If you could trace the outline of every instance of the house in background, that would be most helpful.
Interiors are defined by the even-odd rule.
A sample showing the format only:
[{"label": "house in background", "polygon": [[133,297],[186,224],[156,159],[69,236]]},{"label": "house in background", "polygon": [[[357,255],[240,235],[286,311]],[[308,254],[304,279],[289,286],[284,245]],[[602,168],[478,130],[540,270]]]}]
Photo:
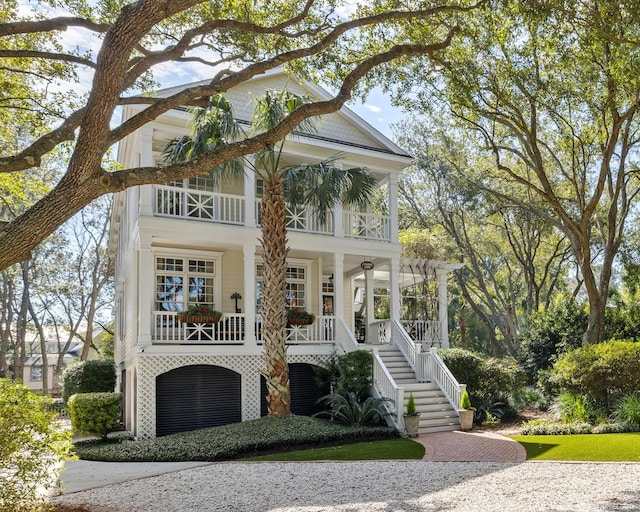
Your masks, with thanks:
[{"label": "house in background", "polygon": [[[22,382],[29,390],[35,393],[42,393],[43,389],[43,364],[44,360],[41,354],[28,356],[23,365],[23,377]],[[49,394],[53,396],[61,396],[63,388],[62,372],[55,373],[59,358],[56,342],[47,342],[47,363],[48,367],[47,380],[47,389]],[[82,350],[82,343],[73,343],[64,354],[63,359],[63,367],[73,360],[80,357]]]},{"label": "house in background", "polygon": [[[266,413],[266,383],[259,373],[264,367],[262,352],[260,293],[262,278],[259,214],[263,184],[248,168],[243,179],[225,181],[217,186],[206,176],[128,189],[115,196],[109,248],[116,260],[115,355],[124,402],[125,427],[141,439],[198,428],[258,418]],[[287,328],[293,414],[314,413],[316,398],[324,392],[316,387],[312,366],[323,364],[330,355],[365,348],[374,352],[375,393],[393,399],[395,420],[399,423],[408,390],[412,392],[423,415],[421,431],[460,428],[456,410],[462,388],[452,378],[431,346],[448,346],[446,311],[446,273],[456,267],[446,263],[401,259],[398,239],[397,178],[411,160],[408,154],[346,108],[319,120],[316,133],[287,138],[283,158],[285,166],[319,161],[339,153],[344,167],[366,167],[376,177],[388,211],[374,211],[371,205],[357,211],[336,206],[322,225],[308,208],[287,209],[289,245],[286,300],[289,307],[298,306],[317,315],[314,324]],[[178,108],[149,123],[120,143],[118,159],[123,167],[163,165],[162,151],[169,141],[189,132],[190,113]],[[243,84],[226,94],[240,123],[252,118],[254,99],[269,89],[282,89],[324,100],[330,95],[318,87],[302,84],[280,72],[271,72]],[[176,313],[197,302],[224,312],[219,323],[181,322]],[[403,319],[402,289],[435,291],[430,299],[412,297],[424,314]],[[128,105],[122,109],[125,120],[146,106]],[[377,310],[389,318],[376,320]],[[168,96],[181,88],[163,91]]]}]

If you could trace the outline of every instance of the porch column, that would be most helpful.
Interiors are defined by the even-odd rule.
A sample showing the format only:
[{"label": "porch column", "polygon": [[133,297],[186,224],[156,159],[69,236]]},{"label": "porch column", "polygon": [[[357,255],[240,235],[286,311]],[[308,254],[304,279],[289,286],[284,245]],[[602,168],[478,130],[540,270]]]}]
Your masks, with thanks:
[{"label": "porch column", "polygon": [[[334,314],[337,323],[341,317],[348,326],[352,325],[352,321],[345,319],[345,308],[344,297],[345,293],[344,278],[344,254],[341,252],[334,252]],[[336,333],[340,332],[336,325],[334,332]]]},{"label": "porch column", "polygon": [[[153,167],[154,165],[152,154],[152,150],[153,128],[146,126],[139,129],[140,137],[140,146],[139,165],[143,167]],[[149,184],[140,186],[139,207],[140,215],[147,216],[152,216],[154,200],[153,195],[153,185]]]},{"label": "porch column", "polygon": [[257,223],[256,221],[257,217],[256,212],[256,198],[255,175],[253,168],[247,163],[245,163],[244,174],[244,192],[245,206],[244,210],[245,214],[244,223],[245,227],[256,227]]},{"label": "porch column", "polygon": [[374,274],[373,270],[365,270],[365,306],[366,328],[366,342],[372,344],[378,343],[378,334],[377,329],[371,328],[372,324],[375,320],[374,305]]},{"label": "porch column", "polygon": [[256,348],[257,346],[255,325],[256,321],[256,268],[255,243],[244,243],[243,248],[244,272],[244,299],[245,321],[245,339],[244,343],[247,348]]},{"label": "porch column", "polygon": [[399,279],[400,273],[400,261],[399,257],[392,257],[390,260],[389,274],[390,298],[390,318],[400,322],[401,306],[401,299]]},{"label": "porch column", "polygon": [[138,287],[138,316],[137,320],[138,340],[137,344],[139,348],[143,348],[152,344],[152,326],[154,322],[153,307],[155,288],[155,282],[154,271],[155,267],[153,254],[149,247],[151,243],[142,243],[142,247],[138,250],[139,257],[138,278],[138,282],[151,284],[151,286]]},{"label": "porch column", "polygon": [[341,203],[336,203],[333,213],[334,215],[334,236],[343,238],[345,234],[344,225],[344,212],[343,207]]},{"label": "porch column", "polygon": [[440,336],[440,348],[449,348],[448,329],[448,309],[447,286],[447,271],[443,269],[436,269],[436,273],[438,290],[438,320]]},{"label": "porch column", "polygon": [[389,206],[390,230],[390,241],[393,243],[399,243],[398,197],[398,176],[395,174],[390,174],[388,182]]}]

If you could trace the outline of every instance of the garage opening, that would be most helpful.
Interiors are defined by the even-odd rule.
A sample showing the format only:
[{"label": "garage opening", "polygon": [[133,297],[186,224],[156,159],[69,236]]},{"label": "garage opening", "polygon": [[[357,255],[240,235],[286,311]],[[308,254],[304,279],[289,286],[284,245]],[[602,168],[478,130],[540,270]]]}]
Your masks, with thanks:
[{"label": "garage opening", "polygon": [[192,365],[174,369],[156,377],[156,436],[162,436],[174,433],[227,424],[241,421],[241,375],[223,367],[209,365]]},{"label": "garage opening", "polygon": [[[322,407],[315,403],[317,400],[330,392],[328,384],[326,388],[320,388],[316,382],[314,370],[313,372],[314,365],[303,363],[291,363],[289,366],[289,372],[291,395],[291,413],[297,415],[310,416],[322,410]],[[266,416],[268,412],[266,399],[267,393],[266,379],[261,375],[261,415]]]}]

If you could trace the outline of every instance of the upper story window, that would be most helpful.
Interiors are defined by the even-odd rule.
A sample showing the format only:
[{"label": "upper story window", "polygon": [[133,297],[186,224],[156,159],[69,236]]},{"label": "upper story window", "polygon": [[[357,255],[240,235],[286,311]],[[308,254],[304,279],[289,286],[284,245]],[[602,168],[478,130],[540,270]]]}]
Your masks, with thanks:
[{"label": "upper story window", "polygon": [[216,259],[164,256],[156,256],[156,271],[155,312],[177,312],[187,309],[190,305],[199,304],[215,309],[215,300],[219,287],[216,277],[217,263]]},{"label": "upper story window", "polygon": [[256,192],[256,198],[260,199],[264,196],[265,188],[265,183],[264,179],[256,178],[255,182]]}]

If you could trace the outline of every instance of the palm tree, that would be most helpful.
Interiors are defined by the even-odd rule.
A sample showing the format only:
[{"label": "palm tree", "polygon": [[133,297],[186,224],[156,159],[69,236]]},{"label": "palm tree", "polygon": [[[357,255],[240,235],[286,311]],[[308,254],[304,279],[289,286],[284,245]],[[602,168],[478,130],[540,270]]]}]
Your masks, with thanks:
[{"label": "palm tree", "polygon": [[[284,140],[269,146],[246,161],[248,167],[265,185],[261,206],[261,242],[264,263],[262,306],[265,369],[263,373],[266,379],[268,392],[268,412],[270,416],[290,415],[290,394],[286,347],[286,259],[289,250],[287,236],[286,200],[295,205],[313,207],[322,223],[327,213],[338,201],[345,205],[364,204],[369,200],[376,185],[375,177],[364,168],[341,169],[336,166],[337,156],[318,163],[291,167],[280,164],[285,142]],[[212,98],[208,106],[194,109],[191,134],[171,142],[165,149],[165,157],[171,164],[192,159],[206,152],[212,151],[224,144],[247,136],[240,128],[233,115],[232,106],[220,95]],[[307,100],[303,97],[289,92],[267,90],[264,96],[257,100],[248,136],[253,136],[271,129]],[[239,160],[211,170],[211,175],[215,181],[243,172]],[[296,127],[295,134],[308,134],[314,131],[313,123],[307,119]]]}]

